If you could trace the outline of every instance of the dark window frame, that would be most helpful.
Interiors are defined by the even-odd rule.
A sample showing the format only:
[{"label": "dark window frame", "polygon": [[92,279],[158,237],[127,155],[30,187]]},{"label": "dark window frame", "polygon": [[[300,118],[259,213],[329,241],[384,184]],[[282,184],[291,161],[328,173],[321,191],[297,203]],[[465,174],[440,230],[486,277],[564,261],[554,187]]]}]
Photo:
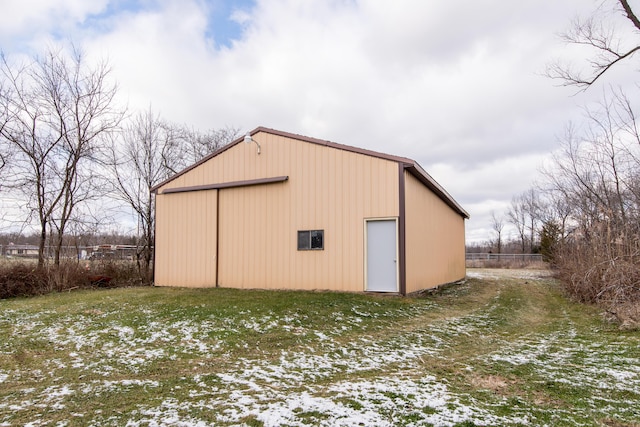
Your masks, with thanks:
[{"label": "dark window frame", "polygon": [[297,235],[297,251],[311,251],[324,250],[324,228],[319,230],[298,230]]}]

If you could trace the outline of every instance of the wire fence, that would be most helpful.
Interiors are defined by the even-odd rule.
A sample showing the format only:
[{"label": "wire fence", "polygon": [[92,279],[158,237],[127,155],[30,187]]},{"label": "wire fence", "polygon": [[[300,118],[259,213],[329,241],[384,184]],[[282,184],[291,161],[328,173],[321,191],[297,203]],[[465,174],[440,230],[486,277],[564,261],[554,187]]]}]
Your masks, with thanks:
[{"label": "wire fence", "polygon": [[[141,253],[143,248],[134,245],[101,244],[103,245],[81,246],[63,246],[60,250],[60,258],[66,259],[89,260],[128,260],[133,261],[137,259],[137,254]],[[9,244],[5,245],[0,245],[0,256],[6,258],[29,259],[34,259],[38,258],[39,247],[35,245],[25,244]],[[44,253],[45,258],[54,258],[56,248],[52,246],[46,246]]]},{"label": "wire fence", "polygon": [[466,253],[466,261],[510,261],[533,262],[543,262],[542,254],[514,254],[492,253]]}]

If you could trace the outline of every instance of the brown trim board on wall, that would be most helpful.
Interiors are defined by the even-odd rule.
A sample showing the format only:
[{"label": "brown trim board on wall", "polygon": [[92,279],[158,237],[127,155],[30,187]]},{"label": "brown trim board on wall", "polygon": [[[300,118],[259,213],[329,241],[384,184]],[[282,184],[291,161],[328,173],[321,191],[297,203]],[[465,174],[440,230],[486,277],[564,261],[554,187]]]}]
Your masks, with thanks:
[{"label": "brown trim board on wall", "polygon": [[167,189],[161,192],[161,194],[182,193],[187,192],[211,190],[215,189],[217,190],[229,188],[252,186],[283,182],[288,180],[288,176],[280,176],[276,177],[257,179],[211,184],[195,186],[172,188]]},{"label": "brown trim board on wall", "polygon": [[406,165],[402,163],[398,163],[399,168],[399,207],[398,232],[399,278],[399,293],[402,295],[406,295],[406,218],[405,193],[405,171]]}]

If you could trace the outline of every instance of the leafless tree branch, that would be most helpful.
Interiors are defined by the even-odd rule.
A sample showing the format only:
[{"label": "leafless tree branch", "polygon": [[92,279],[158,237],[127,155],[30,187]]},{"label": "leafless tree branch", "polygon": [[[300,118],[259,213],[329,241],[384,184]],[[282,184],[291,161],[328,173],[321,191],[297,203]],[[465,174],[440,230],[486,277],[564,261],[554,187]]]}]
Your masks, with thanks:
[{"label": "leafless tree branch", "polygon": [[[93,67],[89,66],[80,50],[72,46],[69,54],[62,49],[49,48],[42,57],[36,57],[28,64],[12,65],[3,54],[0,65],[0,78],[3,90],[0,94],[0,108],[6,118],[0,132],[0,139],[15,151],[15,160],[12,164],[13,187],[23,192],[40,225],[39,266],[45,263],[44,251],[46,240],[53,238],[56,246],[55,257],[56,266],[60,261],[60,250],[68,222],[79,205],[97,196],[97,187],[90,187],[96,175],[92,173],[91,161],[104,135],[117,129],[124,113],[115,106],[116,85],[109,82],[110,70],[106,63],[100,63]],[[46,230],[56,230],[54,234],[48,234]]]},{"label": "leafless tree branch", "polygon": [[[592,53],[586,61],[591,71],[586,73],[570,64],[566,64],[556,61],[547,66],[545,74],[552,79],[559,80],[562,86],[573,86],[585,90],[597,81],[616,65],[632,57],[640,48],[640,21],[627,0],[618,0],[625,18],[633,25],[632,34],[620,35],[624,30],[613,24],[606,24],[601,7],[594,12],[587,19],[581,20],[577,19],[573,21],[569,30],[560,36],[562,40],[569,44],[584,46],[590,49]],[[627,44],[632,43],[631,47],[623,48],[622,39],[628,40]]]}]

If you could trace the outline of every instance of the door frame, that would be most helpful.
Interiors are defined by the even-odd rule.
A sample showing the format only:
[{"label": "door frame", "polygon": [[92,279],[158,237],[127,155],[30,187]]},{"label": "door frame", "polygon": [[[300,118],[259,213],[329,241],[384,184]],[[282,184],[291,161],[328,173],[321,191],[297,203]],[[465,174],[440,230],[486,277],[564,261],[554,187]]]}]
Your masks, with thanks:
[{"label": "door frame", "polygon": [[[364,218],[364,240],[364,282],[363,287],[365,292],[394,293],[400,293],[400,281],[399,236],[399,224],[398,217],[373,217],[373,218]],[[386,291],[374,290],[370,291],[368,288],[368,228],[367,226],[369,222],[379,222],[382,221],[393,221],[395,224],[395,241],[396,289]]]}]

